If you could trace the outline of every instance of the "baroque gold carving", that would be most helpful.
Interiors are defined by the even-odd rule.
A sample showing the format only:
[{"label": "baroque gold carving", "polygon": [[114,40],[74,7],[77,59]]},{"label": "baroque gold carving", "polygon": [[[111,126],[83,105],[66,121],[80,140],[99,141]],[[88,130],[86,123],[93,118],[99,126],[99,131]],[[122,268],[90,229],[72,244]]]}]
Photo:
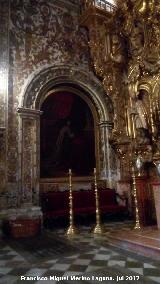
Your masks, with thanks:
[{"label": "baroque gold carving", "polygon": [[[159,1],[153,0],[136,0],[123,1],[117,0],[117,8],[111,11],[106,11],[102,6],[100,11],[92,0],[92,8],[87,5],[81,17],[81,23],[89,28],[91,54],[97,76],[99,76],[103,82],[104,88],[106,92],[110,97],[113,103],[114,111],[114,118],[113,116],[114,127],[110,141],[115,147],[120,154],[122,148],[133,143],[133,138],[135,152],[143,154],[144,160],[151,161],[155,148],[158,149],[157,145],[160,134],[160,119],[159,115],[160,99],[160,20],[160,8]],[[120,159],[124,162],[125,155],[120,155]],[[130,146],[126,152],[129,153]],[[134,159],[128,155],[132,161]]]}]

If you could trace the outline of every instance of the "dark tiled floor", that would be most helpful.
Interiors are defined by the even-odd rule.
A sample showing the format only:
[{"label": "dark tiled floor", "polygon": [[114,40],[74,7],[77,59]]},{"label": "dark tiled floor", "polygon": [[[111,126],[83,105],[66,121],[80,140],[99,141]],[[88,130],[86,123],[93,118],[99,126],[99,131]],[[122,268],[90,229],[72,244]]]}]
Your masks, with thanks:
[{"label": "dark tiled floor", "polygon": [[[130,231],[131,224],[128,222],[113,222],[115,223],[106,224],[105,228],[107,232],[100,236],[95,236],[89,232],[90,228],[84,226],[79,229],[81,233],[71,239],[66,238],[64,229],[58,229],[54,231],[47,231],[37,238],[24,240],[3,240],[0,245],[0,284],[14,284],[25,283],[51,284],[60,283],[55,280],[50,281],[50,276],[63,277],[68,276],[68,280],[63,280],[61,283],[93,283],[117,283],[117,277],[124,277],[125,282],[121,281],[121,283],[160,283],[160,261],[154,261],[153,259],[140,256],[118,248],[109,245],[108,237],[111,232],[118,232],[118,230],[124,230],[126,233]],[[89,280],[75,280],[71,281],[71,276],[76,276],[76,275],[88,277]],[[21,281],[21,276],[30,276],[35,277],[35,280],[29,281]],[[101,281],[96,280],[96,277],[112,277],[114,279]],[[132,281],[125,279],[128,275],[132,277],[139,277],[139,280],[136,279]],[[37,276],[46,277],[47,280],[41,281],[37,279]],[[92,277],[95,277],[93,281]]]}]

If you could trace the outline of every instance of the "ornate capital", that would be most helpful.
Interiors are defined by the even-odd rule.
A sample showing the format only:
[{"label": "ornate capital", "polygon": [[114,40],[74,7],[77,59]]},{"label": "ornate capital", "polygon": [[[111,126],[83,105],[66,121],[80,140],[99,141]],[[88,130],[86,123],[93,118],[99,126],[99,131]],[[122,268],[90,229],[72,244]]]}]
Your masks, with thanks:
[{"label": "ornate capital", "polygon": [[44,112],[38,110],[27,108],[17,108],[17,112],[19,115],[20,116],[24,118],[33,119],[39,119],[40,115]]},{"label": "ornate capital", "polygon": [[108,130],[112,130],[113,128],[113,122],[109,121],[104,121],[99,123],[99,127],[103,128],[107,128]]}]

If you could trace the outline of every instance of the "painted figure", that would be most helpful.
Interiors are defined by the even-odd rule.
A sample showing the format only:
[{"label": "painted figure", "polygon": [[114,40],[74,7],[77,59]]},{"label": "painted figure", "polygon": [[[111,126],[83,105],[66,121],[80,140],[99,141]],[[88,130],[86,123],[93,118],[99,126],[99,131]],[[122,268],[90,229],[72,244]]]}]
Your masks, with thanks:
[{"label": "painted figure", "polygon": [[68,163],[69,161],[71,147],[72,139],[74,136],[74,135],[71,130],[71,122],[68,120],[67,120],[65,125],[63,126],[59,132],[59,134],[56,143],[53,157],[54,165],[58,165],[63,163],[61,162],[64,161],[64,163]]}]

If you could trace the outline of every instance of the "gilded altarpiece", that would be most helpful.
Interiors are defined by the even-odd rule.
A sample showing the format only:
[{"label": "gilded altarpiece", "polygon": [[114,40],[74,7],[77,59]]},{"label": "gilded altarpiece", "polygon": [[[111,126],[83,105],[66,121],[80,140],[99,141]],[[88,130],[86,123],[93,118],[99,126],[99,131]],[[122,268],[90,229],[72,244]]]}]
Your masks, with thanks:
[{"label": "gilded altarpiece", "polygon": [[[160,20],[160,6],[159,1],[155,0],[150,1],[144,0],[128,0],[124,1],[118,0],[108,7],[108,1],[86,1],[84,3],[84,8],[81,18],[81,24],[88,27],[89,33],[91,54],[96,74],[100,77],[103,82],[105,89],[112,100],[114,108],[114,126],[110,140],[111,143],[116,150],[119,156],[121,165],[121,185],[126,178],[132,181],[133,189],[134,202],[136,210],[136,224],[135,228],[139,228],[138,211],[142,209],[143,204],[137,205],[138,194],[136,176],[144,176],[146,169],[146,163],[156,165],[158,173],[160,175],[160,129],[159,124],[160,118],[159,114],[160,98],[160,82],[159,68],[160,66]],[[142,194],[145,199],[146,189]],[[146,208],[145,218],[147,218],[147,205]]]}]

